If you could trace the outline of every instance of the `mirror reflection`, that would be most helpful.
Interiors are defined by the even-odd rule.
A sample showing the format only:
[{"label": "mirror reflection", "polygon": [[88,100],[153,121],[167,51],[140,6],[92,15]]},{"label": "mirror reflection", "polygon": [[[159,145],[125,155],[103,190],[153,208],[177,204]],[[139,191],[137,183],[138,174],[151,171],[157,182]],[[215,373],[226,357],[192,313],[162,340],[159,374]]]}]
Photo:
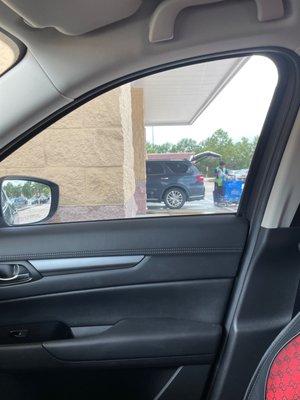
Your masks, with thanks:
[{"label": "mirror reflection", "polygon": [[3,181],[1,189],[1,196],[2,214],[6,224],[11,225],[29,224],[39,222],[49,215],[51,204],[51,188],[47,185],[33,180],[13,179],[7,179]]}]

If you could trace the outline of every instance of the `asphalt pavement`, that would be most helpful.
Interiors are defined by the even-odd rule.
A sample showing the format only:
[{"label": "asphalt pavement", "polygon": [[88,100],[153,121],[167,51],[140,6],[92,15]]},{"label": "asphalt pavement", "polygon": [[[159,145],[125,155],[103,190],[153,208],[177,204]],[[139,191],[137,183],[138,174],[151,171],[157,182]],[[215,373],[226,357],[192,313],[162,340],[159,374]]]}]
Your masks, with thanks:
[{"label": "asphalt pavement", "polygon": [[[147,203],[147,216],[182,215],[216,214],[217,213],[234,213],[237,209],[237,205],[227,206],[215,206],[213,199],[214,182],[209,181],[205,181],[205,187],[206,191],[204,199],[199,201],[187,202],[185,204],[181,209],[175,210],[168,209],[163,203]],[[18,224],[33,223],[46,217],[49,211],[50,204],[44,204],[42,205],[28,206],[18,210]]]},{"label": "asphalt pavement", "polygon": [[185,204],[181,209],[175,210],[168,209],[163,203],[155,203],[147,202],[147,215],[171,215],[194,214],[203,214],[228,213],[234,213],[237,209],[237,205],[227,206],[217,206],[214,204],[213,197],[214,182],[205,180],[205,199],[191,202],[186,202]]}]

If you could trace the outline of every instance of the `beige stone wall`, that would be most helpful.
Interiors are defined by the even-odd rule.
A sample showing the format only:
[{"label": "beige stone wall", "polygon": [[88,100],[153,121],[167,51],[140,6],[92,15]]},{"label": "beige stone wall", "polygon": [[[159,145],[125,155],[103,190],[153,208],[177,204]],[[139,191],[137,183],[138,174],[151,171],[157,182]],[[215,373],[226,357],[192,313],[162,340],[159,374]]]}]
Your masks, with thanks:
[{"label": "beige stone wall", "polygon": [[135,198],[137,209],[139,214],[146,214],[146,167],[145,163],[146,157],[146,135],[144,123],[144,105],[143,90],[142,88],[132,87],[131,90],[132,98],[131,96],[132,106],[132,128],[133,132],[134,154],[134,172],[136,183],[135,194]]},{"label": "beige stone wall", "polygon": [[145,166],[146,152],[146,145],[145,147],[146,139],[146,135],[144,123],[144,111],[143,90],[142,88],[132,87],[132,125],[133,129],[134,153],[134,166],[135,176],[137,180],[142,181],[146,181],[146,170]]},{"label": "beige stone wall", "polygon": [[12,48],[0,37],[0,75],[4,72],[9,68],[11,67],[15,60],[15,54]]},{"label": "beige stone wall", "polygon": [[[72,221],[127,217],[145,213],[146,209],[145,176],[145,134],[143,114],[143,94],[141,89],[133,88],[129,85],[124,85],[91,101],[60,120],[23,146],[0,164],[0,176],[9,175],[25,175],[39,177],[51,180],[57,183],[60,188],[60,206],[55,221]],[[0,39],[0,74],[12,65],[15,58],[14,50]]]},{"label": "beige stone wall", "polygon": [[130,85],[125,85],[120,88],[120,109],[121,123],[123,127],[123,156],[122,161],[124,178],[123,183],[124,198],[124,202],[130,201],[133,197],[135,189],[134,162],[133,132],[132,129],[132,112],[131,93],[131,89]]},{"label": "beige stone wall", "polygon": [[[40,177],[52,180],[60,186],[60,207],[55,221],[87,220],[135,216],[138,211],[135,198],[136,187],[143,183],[145,188],[145,136],[143,122],[143,116],[139,115],[143,108],[138,102],[142,100],[141,93],[132,93],[130,85],[124,85],[91,101],[60,120],[23,146],[0,164],[0,175],[26,175]],[[145,210],[146,204],[144,196],[144,207],[141,211]],[[134,104],[134,112],[131,105]]]}]

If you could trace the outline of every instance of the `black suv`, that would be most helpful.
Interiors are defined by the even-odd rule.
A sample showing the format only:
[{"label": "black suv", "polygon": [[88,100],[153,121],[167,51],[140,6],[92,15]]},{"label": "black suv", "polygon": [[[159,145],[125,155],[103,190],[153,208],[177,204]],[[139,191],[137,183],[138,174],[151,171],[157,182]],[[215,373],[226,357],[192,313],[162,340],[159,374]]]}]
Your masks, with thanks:
[{"label": "black suv", "polygon": [[195,165],[191,162],[187,160],[181,161],[156,161],[152,160],[146,162],[146,168],[147,182],[146,186],[147,190],[147,201],[152,202],[164,202],[167,207],[173,209],[179,209],[184,205],[186,201],[193,201],[203,199],[205,195],[204,179]]}]

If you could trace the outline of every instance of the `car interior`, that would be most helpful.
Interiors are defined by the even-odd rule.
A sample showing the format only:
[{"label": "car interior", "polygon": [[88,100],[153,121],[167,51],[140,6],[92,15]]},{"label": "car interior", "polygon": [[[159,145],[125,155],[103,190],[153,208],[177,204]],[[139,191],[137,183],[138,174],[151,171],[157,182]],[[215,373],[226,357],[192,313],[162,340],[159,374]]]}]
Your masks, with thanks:
[{"label": "car interior", "polygon": [[[300,181],[300,116],[300,0],[59,0],[0,0],[0,38],[11,50],[10,62],[0,75],[0,388],[2,399],[84,399],[88,398],[162,400],[300,400]],[[239,204],[233,211],[213,213],[159,214],[154,218],[142,214],[134,217],[125,209],[126,217],[99,218],[95,212],[91,218],[81,218],[73,211],[73,219],[56,216],[67,196],[65,187],[58,182],[54,173],[43,175],[39,157],[28,150],[28,157],[19,151],[38,140],[36,150],[44,144],[69,160],[74,145],[78,149],[75,157],[83,165],[79,154],[87,151],[77,136],[69,134],[70,148],[62,150],[59,135],[67,119],[76,125],[76,112],[103,97],[110,106],[116,93],[120,93],[118,108],[126,110],[126,85],[154,76],[198,65],[237,60],[240,68],[252,56],[269,58],[277,68],[278,78],[254,153]],[[14,190],[20,185],[30,201],[25,204],[43,207],[43,213],[25,221],[17,212],[26,200]],[[115,184],[124,187],[125,198],[130,182],[125,170],[123,181]],[[118,139],[117,124],[104,131]],[[79,182],[79,168],[70,172],[74,182]],[[83,122],[83,128],[92,127],[93,117]],[[45,139],[42,132],[48,129],[54,140]],[[15,154],[20,154],[21,164],[11,161]],[[122,114],[121,123],[128,127],[126,116]],[[60,165],[56,160],[51,171],[57,171]],[[72,188],[75,197],[80,198],[81,192]],[[121,150],[125,161],[130,151]],[[103,114],[97,124],[107,123]],[[90,174],[96,166],[88,163]],[[158,108],[163,116],[163,100]],[[263,92],[257,89],[257,102]],[[89,142],[88,151],[93,149],[94,142]],[[105,137],[101,145],[106,153]],[[62,183],[68,175],[61,173]],[[108,177],[100,190],[112,179]]]}]

